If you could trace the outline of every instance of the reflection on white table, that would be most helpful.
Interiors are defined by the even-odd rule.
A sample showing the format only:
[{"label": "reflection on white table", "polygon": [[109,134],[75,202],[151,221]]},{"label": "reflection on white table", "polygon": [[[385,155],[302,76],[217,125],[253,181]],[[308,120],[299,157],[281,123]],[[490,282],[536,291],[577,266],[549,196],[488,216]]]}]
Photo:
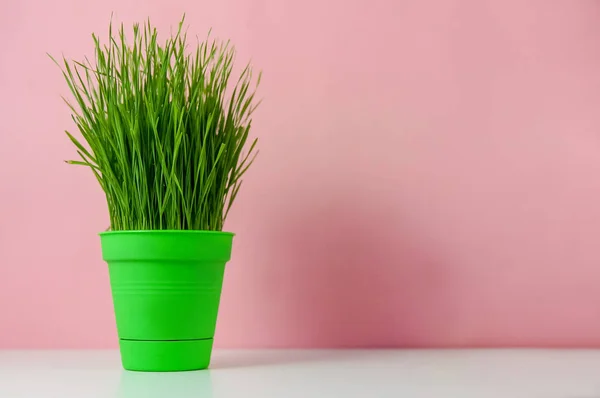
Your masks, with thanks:
[{"label": "reflection on white table", "polygon": [[0,351],[0,397],[79,398],[95,397],[110,398],[271,398],[372,397],[397,398],[600,398],[600,351],[588,350],[281,350],[256,351],[215,351],[212,369],[205,371],[170,373],[152,373],[128,372],[121,369],[117,351]]}]

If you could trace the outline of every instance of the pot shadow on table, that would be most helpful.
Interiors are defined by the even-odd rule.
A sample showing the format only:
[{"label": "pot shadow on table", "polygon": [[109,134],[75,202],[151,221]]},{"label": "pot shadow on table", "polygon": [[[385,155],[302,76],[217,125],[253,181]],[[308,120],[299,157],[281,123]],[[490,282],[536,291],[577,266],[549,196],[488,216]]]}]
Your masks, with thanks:
[{"label": "pot shadow on table", "polygon": [[[413,348],[444,344],[443,330],[450,331],[456,312],[449,267],[437,259],[435,251],[418,230],[404,221],[401,215],[401,204],[379,201],[375,194],[371,199],[355,202],[351,194],[324,199],[322,191],[316,197],[321,199],[280,215],[277,222],[263,227],[269,231],[265,239],[277,252],[268,260],[284,268],[275,279],[268,275],[258,278],[259,288],[273,295],[263,304],[271,307],[268,315],[283,314],[279,319],[267,319],[272,328],[273,342],[270,348]],[[278,365],[302,362],[320,362],[345,358],[362,358],[382,354],[368,351],[340,351],[306,354],[300,352],[286,352],[263,358],[230,358],[226,361],[215,364],[217,368]]]},{"label": "pot shadow on table", "polygon": [[373,350],[369,350],[351,351],[339,349],[331,350],[324,350],[280,349],[263,349],[259,350],[236,350],[231,352],[231,355],[223,357],[222,353],[217,353],[210,367],[210,370],[238,369],[251,368],[264,368],[275,366],[296,365],[300,363],[314,363],[330,361],[341,361],[348,359],[366,358],[373,355]]},{"label": "pot shadow on table", "polygon": [[167,372],[133,372],[123,370],[119,382],[117,398],[158,398],[173,397],[181,398],[194,397],[211,398],[213,395],[213,385],[210,371]]}]

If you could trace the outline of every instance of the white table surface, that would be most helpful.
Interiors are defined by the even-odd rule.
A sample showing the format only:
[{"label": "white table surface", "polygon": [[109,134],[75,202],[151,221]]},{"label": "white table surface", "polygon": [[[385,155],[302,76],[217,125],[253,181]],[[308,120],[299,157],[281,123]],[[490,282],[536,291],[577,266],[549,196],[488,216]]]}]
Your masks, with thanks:
[{"label": "white table surface", "polygon": [[47,398],[125,397],[130,398],[268,398],[377,397],[410,398],[414,397],[433,398],[600,398],[600,351],[587,350],[304,350],[218,351],[214,352],[212,369],[208,371],[169,373],[150,373],[128,372],[121,369],[117,351],[0,351],[0,398],[34,397]]}]

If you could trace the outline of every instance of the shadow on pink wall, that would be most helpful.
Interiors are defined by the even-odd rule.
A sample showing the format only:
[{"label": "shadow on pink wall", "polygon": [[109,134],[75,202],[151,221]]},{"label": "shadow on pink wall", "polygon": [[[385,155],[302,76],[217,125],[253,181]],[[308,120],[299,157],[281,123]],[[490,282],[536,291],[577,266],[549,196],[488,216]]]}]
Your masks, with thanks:
[{"label": "shadow on pink wall", "polygon": [[[272,226],[275,234],[272,238],[286,255],[278,261],[286,270],[287,284],[283,299],[288,303],[286,318],[280,321],[292,325],[286,338],[293,340],[293,345],[331,347],[384,347],[394,345],[399,341],[409,342],[412,347],[431,343],[431,337],[437,328],[451,328],[453,315],[448,278],[455,277],[433,257],[434,250],[415,241],[400,219],[394,217],[394,209],[388,209],[374,197],[368,205],[355,204],[350,196],[330,196],[327,206],[308,203],[290,216],[280,220],[281,224]],[[330,192],[315,192],[316,198],[335,194],[339,188]]]}]

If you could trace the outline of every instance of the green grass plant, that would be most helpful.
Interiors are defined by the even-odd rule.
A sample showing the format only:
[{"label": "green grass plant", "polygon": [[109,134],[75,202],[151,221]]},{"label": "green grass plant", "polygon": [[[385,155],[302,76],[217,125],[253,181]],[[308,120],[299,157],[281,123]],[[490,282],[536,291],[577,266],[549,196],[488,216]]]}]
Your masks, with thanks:
[{"label": "green grass plant", "polygon": [[177,30],[163,43],[159,43],[157,31],[149,22],[134,25],[131,40],[127,38],[123,25],[114,33],[111,21],[107,43],[102,43],[97,35],[92,35],[95,49],[95,60],[70,61],[63,57],[59,65],[74,99],[67,102],[82,139],[77,139],[74,134],[66,132],[81,158],[67,163],[89,167],[100,184],[106,196],[112,230],[207,230],[220,231],[242,184],[242,177],[255,158],[257,139],[250,140],[251,116],[257,105],[255,95],[260,79],[260,74],[254,79],[250,63],[243,68],[237,79],[233,78],[235,50],[231,44],[213,39],[195,40],[191,50],[181,19]]}]

